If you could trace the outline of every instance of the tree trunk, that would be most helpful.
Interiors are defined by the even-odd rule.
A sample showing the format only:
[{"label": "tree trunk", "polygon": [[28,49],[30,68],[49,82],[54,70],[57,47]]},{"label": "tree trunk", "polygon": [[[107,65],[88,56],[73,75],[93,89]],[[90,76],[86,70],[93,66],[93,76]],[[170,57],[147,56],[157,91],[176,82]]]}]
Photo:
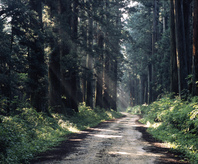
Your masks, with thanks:
[{"label": "tree trunk", "polygon": [[193,23],[193,82],[192,95],[195,96],[195,95],[198,96],[198,87],[197,83],[198,79],[198,1],[196,0],[194,0],[194,6]]},{"label": "tree trunk", "polygon": [[[93,110],[94,106],[95,108],[94,97],[93,98],[94,94],[95,87],[94,89],[95,84],[94,86],[93,68],[94,57],[93,54],[93,19],[91,13],[87,13],[89,14],[88,33],[88,46],[87,63],[88,72],[87,83],[87,96],[86,105],[90,106]],[[90,3],[89,5],[89,8],[90,12],[92,11],[92,7]]]},{"label": "tree trunk", "polygon": [[41,35],[42,35],[42,23],[42,2],[38,0],[31,0],[30,3],[31,8],[36,12],[38,16],[37,25],[33,26],[34,35],[38,36],[36,37],[32,43],[30,52],[29,61],[29,76],[30,80],[29,84],[30,90],[30,101],[32,106],[39,112],[48,112],[47,103],[47,85],[45,77],[46,71],[46,66],[44,60],[44,42]]},{"label": "tree trunk", "polygon": [[184,22],[184,29],[185,33],[186,47],[186,54],[187,58],[186,56],[187,62],[187,73],[188,75],[192,73],[192,43],[193,45],[191,37],[192,36],[191,21],[192,16],[191,5],[191,1],[193,0],[183,0],[183,6]]},{"label": "tree trunk", "polygon": [[[148,62],[148,66],[146,67],[148,67],[147,71],[148,69],[147,73],[147,77],[148,81],[147,79],[148,84],[147,85],[148,89],[147,92],[148,90],[147,95],[147,101],[149,105],[152,101],[153,90],[152,89],[152,76],[153,78],[152,71],[153,71],[152,66],[153,68],[152,64],[152,60],[151,62],[152,57],[153,45],[153,35],[149,36],[151,37],[150,40],[150,49],[151,47],[150,52],[148,55],[147,62]],[[151,15],[151,11],[149,8],[148,13],[150,15]]]},{"label": "tree trunk", "polygon": [[141,76],[140,77],[140,104],[144,104],[145,102],[144,96],[145,94],[144,95],[145,89],[145,76],[143,75]]},{"label": "tree trunk", "polygon": [[[51,109],[52,107],[52,111],[59,113],[62,113],[61,96],[61,77],[60,58],[60,49],[59,51],[60,46],[58,42],[58,39],[60,38],[53,38],[53,36],[52,35],[50,39],[51,41],[49,44],[52,51],[50,54],[49,59],[49,68],[48,72],[49,86],[49,104]],[[60,14],[60,2],[56,5],[58,6],[50,6],[51,8],[51,18],[53,18],[57,13],[57,15]],[[61,23],[59,22],[56,17],[56,21],[55,22],[57,26]],[[55,31],[56,26],[54,29],[51,30]],[[55,34],[58,35],[58,33]]]},{"label": "tree trunk", "polygon": [[118,76],[117,78],[118,70],[118,62],[116,58],[114,62],[113,60],[113,77],[112,81],[113,81],[112,89],[111,93],[112,91],[112,98],[111,109],[114,109],[112,110],[117,111],[117,80]]},{"label": "tree trunk", "polygon": [[129,81],[130,95],[130,104],[132,107],[135,106],[135,101],[134,103],[135,96],[134,95],[135,91],[134,87],[135,83],[134,85],[134,80],[133,80],[131,75],[129,75],[129,79],[130,83]]},{"label": "tree trunk", "polygon": [[148,68],[148,104],[151,104],[152,102],[152,92],[153,94],[152,89],[152,65],[149,61]]},{"label": "tree trunk", "polygon": [[170,39],[171,48],[170,50],[171,54],[170,59],[170,92],[171,92],[175,94],[179,93],[178,92],[178,74],[177,65],[176,48],[176,42],[175,29],[174,12],[174,7],[173,0],[170,0],[171,9],[170,10]]},{"label": "tree trunk", "polygon": [[[60,47],[61,71],[61,77],[62,103],[63,113],[69,115],[73,115],[73,111],[78,112],[77,90],[77,78],[78,74],[77,59],[77,47],[78,17],[78,11],[77,7],[78,1],[76,0],[72,2],[71,0],[67,0],[66,2],[59,0],[59,14],[61,19],[60,20],[59,34],[60,38],[59,47]],[[69,62],[73,64],[65,64]],[[72,53],[72,59],[70,56]]]},{"label": "tree trunk", "polygon": [[[156,48],[155,45],[158,39],[158,23],[159,13],[158,4],[158,0],[153,0],[153,23],[152,38],[152,57],[154,57],[156,52]],[[155,90],[154,91],[153,86],[152,84],[153,84],[155,83],[156,79],[155,73],[156,75],[156,70],[154,62],[152,62],[150,63],[151,67],[150,65],[151,68],[150,68],[152,72],[151,74],[151,78],[150,80],[152,83],[151,85],[150,88],[151,93],[150,95],[151,99],[150,102],[154,101],[155,100],[157,96],[156,94],[157,94]]]},{"label": "tree trunk", "polygon": [[183,0],[174,0],[175,19],[176,41],[176,47],[177,61],[178,75],[178,79],[179,95],[180,97],[185,96],[186,96],[186,90],[188,89],[187,85],[187,81],[186,79],[188,74],[187,73],[188,68],[187,63],[186,46],[185,32],[184,23],[183,3]]},{"label": "tree trunk", "polygon": [[104,92],[103,87],[104,81],[103,81],[104,65],[103,66],[104,59],[103,48],[104,44],[103,46],[104,42],[104,37],[102,32],[99,32],[98,36],[98,40],[99,54],[98,60],[100,64],[99,68],[97,70],[97,87],[96,91],[97,89],[96,94],[96,106],[98,106],[102,108],[103,108],[103,94]]},{"label": "tree trunk", "polygon": [[111,100],[109,94],[110,96],[110,54],[107,53],[109,52],[106,52],[105,57],[105,62],[104,77],[104,92],[103,103],[104,103],[103,105],[105,109],[109,110],[110,108],[110,104]]},{"label": "tree trunk", "polygon": [[75,112],[78,112],[78,107],[77,90],[77,85],[78,87],[77,80],[78,74],[77,57],[77,47],[78,31],[78,0],[73,0],[73,13],[72,17],[73,15],[72,30],[72,39],[75,46],[74,47],[74,55],[73,59],[75,64],[74,63],[73,71],[72,75],[71,82],[70,82],[72,86],[71,85],[72,90],[71,94],[72,98],[71,108],[75,110]]},{"label": "tree trunk", "polygon": [[[54,51],[50,54],[49,65],[48,77],[49,79],[49,104],[53,111],[55,112],[62,113],[61,110],[61,90],[60,75],[60,56],[57,46]],[[56,43],[51,43],[51,47],[54,48],[54,45],[58,44]]]}]

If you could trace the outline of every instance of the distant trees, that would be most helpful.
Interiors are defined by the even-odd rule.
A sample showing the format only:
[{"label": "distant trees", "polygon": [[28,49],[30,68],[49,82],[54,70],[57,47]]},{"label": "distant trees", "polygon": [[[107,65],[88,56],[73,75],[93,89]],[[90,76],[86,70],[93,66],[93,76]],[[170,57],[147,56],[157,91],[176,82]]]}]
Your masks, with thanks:
[{"label": "distant trees", "polygon": [[168,89],[168,84],[167,77],[168,73],[167,62],[169,59],[168,52],[169,48],[167,44],[168,40],[168,29],[166,24],[168,17],[168,12],[166,8],[168,2],[163,2],[156,0],[151,1],[140,1],[139,5],[133,7],[131,11],[128,23],[127,29],[132,39],[132,43],[126,45],[126,59],[130,61],[127,65],[129,70],[129,74],[130,81],[129,85],[131,101],[131,105],[134,105],[146,103],[150,103],[156,99],[157,97],[165,88]]},{"label": "distant trees", "polygon": [[[189,94],[193,95],[197,95],[197,26],[197,2],[192,0],[172,0],[168,1],[158,0],[137,0],[138,5],[131,7],[127,6],[130,1],[120,0],[97,0],[93,1],[81,0],[59,0],[55,2],[51,0],[20,0],[16,1],[8,0],[2,0],[0,14],[1,18],[0,25],[1,56],[0,71],[0,91],[1,113],[6,114],[11,114],[22,104],[28,100],[31,105],[39,112],[49,113],[49,108],[55,112],[71,115],[78,111],[78,105],[83,102],[94,108],[98,106],[107,110],[112,109],[117,110],[117,95],[118,81],[124,73],[125,89],[130,92],[130,101],[131,105],[150,103],[159,97],[159,95],[169,91],[179,95],[182,98],[186,98]],[[122,19],[122,14],[127,11],[130,16],[126,23]],[[125,51],[123,56],[121,50]]]},{"label": "distant trees", "polygon": [[158,0],[147,1],[143,0],[137,0],[138,4],[130,9],[130,16],[127,23],[128,24],[127,29],[130,35],[132,43],[126,43],[125,45],[126,57],[130,62],[124,66],[128,69],[130,83],[128,87],[130,89],[131,105],[135,105],[145,103],[150,103],[155,100],[156,100],[159,95],[169,92],[173,93],[181,98],[185,99],[190,95],[197,96],[197,64],[196,60],[197,34],[197,4],[196,0],[172,0],[168,1]]},{"label": "distant trees", "polygon": [[75,112],[78,112],[78,106],[80,102],[84,102],[93,108],[96,106],[107,109],[112,109],[117,110],[116,102],[117,94],[117,81],[119,77],[119,65],[122,61],[122,55],[120,52],[120,44],[122,37],[122,24],[121,19],[122,15],[121,11],[125,6],[126,1],[110,0],[99,0],[95,1],[79,0],[64,0],[52,1],[28,0],[22,1],[2,0],[0,14],[1,18],[0,25],[1,45],[0,85],[1,113],[9,114],[17,108],[21,101],[28,100],[33,107],[39,112],[49,113],[48,109],[50,108],[55,112],[71,115]]}]

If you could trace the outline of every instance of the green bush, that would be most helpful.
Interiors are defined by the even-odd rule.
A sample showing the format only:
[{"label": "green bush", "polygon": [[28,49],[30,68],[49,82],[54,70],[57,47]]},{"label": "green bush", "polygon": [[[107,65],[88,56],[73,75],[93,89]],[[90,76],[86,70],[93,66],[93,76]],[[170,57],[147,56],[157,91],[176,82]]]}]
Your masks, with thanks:
[{"label": "green bush", "polygon": [[143,116],[142,123],[149,123],[150,126],[148,130],[154,137],[165,142],[169,143],[173,149],[181,152],[185,154],[186,158],[190,159],[190,162],[194,164],[198,159],[198,97],[194,97],[187,101],[183,101],[177,98],[171,99],[169,95],[154,102],[148,106],[145,105],[141,106],[141,113]]},{"label": "green bush", "polygon": [[50,117],[43,113],[37,113],[35,109],[29,108],[17,109],[19,114],[15,114],[14,116],[4,116],[0,115],[0,119],[3,121],[0,124],[0,163],[4,164],[8,164],[26,163],[37,154],[46,150],[55,145],[59,144],[60,141],[65,140],[65,135],[79,131],[85,129],[89,127],[96,126],[100,122],[104,120],[112,119],[121,116],[121,114],[114,111],[106,111],[103,109],[99,109],[93,110],[88,107],[82,104],[79,108],[79,112],[73,116],[69,117],[59,114],[55,113],[51,113],[52,117]]},{"label": "green bush", "polygon": [[134,107],[128,107],[126,111],[127,112],[133,114],[141,114],[141,107],[142,106],[138,105]]}]

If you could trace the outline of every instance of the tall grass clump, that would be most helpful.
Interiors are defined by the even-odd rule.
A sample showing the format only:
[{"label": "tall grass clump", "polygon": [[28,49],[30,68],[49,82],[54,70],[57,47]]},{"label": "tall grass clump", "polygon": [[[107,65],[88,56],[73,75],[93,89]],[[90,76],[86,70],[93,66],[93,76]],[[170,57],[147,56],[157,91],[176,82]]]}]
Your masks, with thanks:
[{"label": "tall grass clump", "polygon": [[66,116],[59,114],[55,113],[51,113],[51,117],[50,117],[44,113],[38,113],[35,109],[31,108],[27,108],[17,109],[18,110],[15,115],[11,116],[6,116],[0,115],[0,121],[1,119],[0,128],[0,164],[9,164],[28,163],[29,160],[35,157],[38,153],[43,152],[49,149],[49,148],[58,144],[63,140],[66,140],[66,136],[71,133],[74,133],[85,129],[89,127],[95,126],[102,121],[120,117],[122,115],[114,111],[106,111],[103,109],[97,108],[94,110],[84,105],[79,105],[79,113],[72,116]]},{"label": "tall grass clump", "polygon": [[185,101],[181,100],[177,97],[173,99],[169,96],[165,96],[159,100],[154,102],[150,105],[143,105],[141,108],[141,114],[144,118],[140,121],[148,125],[149,125],[148,131],[156,138],[162,141],[167,142],[173,151],[178,151],[185,155],[185,156],[192,164],[196,164],[198,160],[198,97],[192,97],[189,101]]}]

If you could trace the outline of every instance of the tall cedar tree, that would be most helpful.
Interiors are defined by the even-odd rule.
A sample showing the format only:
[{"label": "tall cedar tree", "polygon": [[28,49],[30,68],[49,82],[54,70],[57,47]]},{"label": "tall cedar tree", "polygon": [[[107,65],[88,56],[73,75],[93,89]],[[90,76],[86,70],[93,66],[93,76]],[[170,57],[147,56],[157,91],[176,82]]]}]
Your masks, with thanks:
[{"label": "tall cedar tree", "polygon": [[0,20],[0,43],[1,41],[0,48],[0,85],[0,105],[0,115],[4,114],[4,115],[9,113],[10,111],[9,101],[11,97],[11,88],[10,84],[11,80],[10,68],[11,64],[10,57],[11,53],[10,52],[10,36],[3,32],[3,21]]},{"label": "tall cedar tree", "polygon": [[[51,52],[49,56],[49,66],[48,71],[49,89],[49,104],[52,109],[57,112],[59,113],[63,112],[61,110],[61,83],[60,79],[61,75],[60,70],[60,56],[58,42],[59,38],[56,36],[60,36],[58,34],[58,26],[60,26],[60,22],[57,17],[58,17],[58,3],[52,2],[51,3],[47,3],[50,9],[50,18],[53,22],[54,20],[55,25],[51,30],[53,31],[51,35],[50,34],[48,39],[49,41],[49,45],[51,49]],[[53,34],[55,35],[52,35]],[[55,36],[57,37],[54,37]]]},{"label": "tall cedar tree", "polygon": [[176,47],[176,43],[175,30],[174,13],[174,7],[173,0],[170,0],[170,44],[171,48],[170,53],[171,53],[170,64],[170,92],[175,93],[173,94],[177,94],[178,92],[178,79],[177,64]]},{"label": "tall cedar tree", "polygon": [[48,108],[47,101],[47,90],[46,77],[45,79],[46,73],[46,65],[44,59],[44,42],[43,33],[42,12],[42,1],[38,0],[32,0],[28,3],[30,3],[30,9],[36,13],[32,17],[32,19],[30,19],[30,23],[32,30],[34,33],[33,39],[31,43],[30,42],[29,57],[29,68],[28,72],[29,80],[29,86],[30,102],[33,107],[39,112],[46,112]]},{"label": "tall cedar tree", "polygon": [[[8,38],[10,45],[5,47],[10,46],[6,60],[3,55],[2,59],[5,60],[1,64],[1,73],[9,83],[5,83],[1,82],[1,98],[5,97],[11,100],[10,97],[25,95],[29,99],[32,106],[39,112],[48,112],[48,102],[53,111],[58,113],[71,114],[78,111],[78,100],[77,93],[84,93],[82,100],[93,108],[97,105],[108,109],[112,108],[116,110],[117,85],[118,73],[118,59],[121,60],[120,48],[119,47],[121,35],[121,17],[120,8],[124,8],[123,1],[109,0],[96,1],[74,0],[43,1],[34,0],[26,1],[13,1],[9,0],[4,2],[3,10],[0,13],[1,16],[11,17],[11,32]],[[87,65],[85,65],[83,75],[86,71],[84,80],[81,84],[79,78],[79,65],[81,59],[87,57]],[[16,83],[10,80],[11,74],[20,78],[15,78]],[[11,65],[11,57],[18,62],[16,65]],[[14,90],[12,91],[10,84],[14,84],[13,88],[17,88],[17,94]],[[46,82],[47,72],[46,62],[48,65],[48,83]],[[47,88],[49,88],[49,95],[47,95]],[[41,20],[47,17],[48,20]],[[26,87],[21,87],[24,83]],[[14,95],[11,96],[11,90]],[[82,64],[80,68],[83,68]],[[81,92],[81,88],[84,88]]]},{"label": "tall cedar tree", "polygon": [[178,84],[179,96],[185,95],[186,90],[188,89],[187,82],[186,77],[187,79],[188,74],[187,55],[186,46],[186,42],[184,20],[184,14],[186,14],[183,10],[183,0],[174,0],[174,14],[175,23],[176,49],[177,62],[178,80]]},{"label": "tall cedar tree", "polygon": [[198,78],[198,1],[196,0],[194,0],[194,4],[193,21],[193,66],[192,64],[193,68],[193,85],[192,92],[193,96],[196,95],[198,95],[198,84],[197,86]]}]

